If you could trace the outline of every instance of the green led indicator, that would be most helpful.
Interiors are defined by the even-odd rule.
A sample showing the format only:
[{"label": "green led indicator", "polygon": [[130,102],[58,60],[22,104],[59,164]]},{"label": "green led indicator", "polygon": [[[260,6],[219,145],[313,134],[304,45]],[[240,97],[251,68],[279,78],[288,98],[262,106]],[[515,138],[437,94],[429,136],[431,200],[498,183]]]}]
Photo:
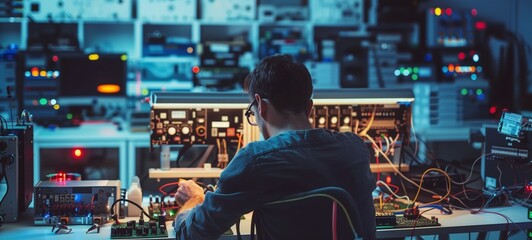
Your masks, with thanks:
[{"label": "green led indicator", "polygon": [[419,74],[419,68],[418,67],[414,67],[413,70],[413,72],[417,74],[418,72]]},{"label": "green led indicator", "polygon": [[461,94],[463,95],[467,95],[468,94],[468,90],[464,88],[462,89],[461,90]]},{"label": "green led indicator", "polygon": [[412,68],[410,66],[407,70],[410,72],[412,72]]},{"label": "green led indicator", "polygon": [[418,79],[418,75],[417,74],[413,74],[412,76],[412,80],[415,81],[419,80]]},{"label": "green led indicator", "polygon": [[141,92],[142,95],[145,96],[149,95],[149,90],[147,89],[142,89]]},{"label": "green led indicator", "polygon": [[43,98],[42,97],[39,101],[40,104],[42,105],[46,105],[47,103],[47,99]]},{"label": "green led indicator", "polygon": [[73,116],[71,113],[67,113],[69,114],[66,114],[66,118],[69,120],[70,120],[74,117]]},{"label": "green led indicator", "polygon": [[481,89],[477,89],[476,92],[477,95],[479,95],[483,94],[483,90]]},{"label": "green led indicator", "polygon": [[531,239],[532,239],[532,230],[528,230],[528,238]]},{"label": "green led indicator", "polygon": [[532,208],[529,208],[528,211],[528,219],[532,220]]}]

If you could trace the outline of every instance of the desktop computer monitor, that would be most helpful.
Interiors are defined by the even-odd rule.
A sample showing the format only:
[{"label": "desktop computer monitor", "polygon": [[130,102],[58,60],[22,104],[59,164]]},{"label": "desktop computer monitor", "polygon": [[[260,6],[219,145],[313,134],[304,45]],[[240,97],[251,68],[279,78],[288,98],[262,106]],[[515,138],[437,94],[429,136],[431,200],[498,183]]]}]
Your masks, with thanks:
[{"label": "desktop computer monitor", "polygon": [[57,124],[62,125],[70,122],[74,119],[84,120],[80,110],[92,109],[91,116],[97,115],[100,108],[124,109],[126,101],[126,90],[127,56],[123,54],[97,53],[86,54],[81,52],[57,52],[25,51],[20,54],[18,59],[21,70],[19,76],[21,84],[18,90],[20,112],[24,109],[33,114],[36,123],[44,125]]}]

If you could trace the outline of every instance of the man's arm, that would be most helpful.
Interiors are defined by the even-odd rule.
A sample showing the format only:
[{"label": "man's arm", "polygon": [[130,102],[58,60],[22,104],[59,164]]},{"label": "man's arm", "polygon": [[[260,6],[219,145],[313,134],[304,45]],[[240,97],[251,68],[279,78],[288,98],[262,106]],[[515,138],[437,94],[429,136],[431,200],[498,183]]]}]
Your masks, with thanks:
[{"label": "man's arm", "polygon": [[192,180],[188,180],[186,181],[182,181],[179,183],[179,187],[177,191],[175,196],[177,201],[181,206],[180,212],[188,210],[194,207],[199,204],[203,203],[204,199],[204,192],[202,188]]},{"label": "man's arm", "polygon": [[181,228],[191,209],[200,204],[204,203],[204,196],[203,189],[192,180],[185,181],[180,181],[179,186],[175,196],[177,203],[181,205],[181,207],[175,219],[174,224],[174,228],[177,232]]},{"label": "man's arm", "polygon": [[212,239],[216,239],[240,219],[242,215],[252,210],[262,200],[257,195],[257,187],[255,176],[249,156],[244,148],[242,148],[228,166],[221,174],[216,191],[203,195],[203,190],[192,181],[181,183],[176,196],[178,203],[182,204],[182,208],[176,217],[174,225],[176,235],[178,239],[192,239],[197,240]]}]

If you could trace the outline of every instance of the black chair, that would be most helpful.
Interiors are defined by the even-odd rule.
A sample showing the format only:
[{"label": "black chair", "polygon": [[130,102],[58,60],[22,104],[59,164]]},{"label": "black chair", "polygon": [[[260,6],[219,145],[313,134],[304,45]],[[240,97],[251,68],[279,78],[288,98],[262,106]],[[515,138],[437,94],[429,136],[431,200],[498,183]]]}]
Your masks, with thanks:
[{"label": "black chair", "polygon": [[[361,232],[359,215],[353,199],[347,191],[338,187],[325,187],[304,192],[289,195],[254,210],[252,219],[251,234],[251,239],[254,239],[254,230],[256,226],[258,240],[265,239],[274,239],[278,240],[285,239],[360,239],[357,233]],[[264,221],[267,219],[280,219],[280,221]],[[324,231],[324,228],[331,229],[330,231]]]}]

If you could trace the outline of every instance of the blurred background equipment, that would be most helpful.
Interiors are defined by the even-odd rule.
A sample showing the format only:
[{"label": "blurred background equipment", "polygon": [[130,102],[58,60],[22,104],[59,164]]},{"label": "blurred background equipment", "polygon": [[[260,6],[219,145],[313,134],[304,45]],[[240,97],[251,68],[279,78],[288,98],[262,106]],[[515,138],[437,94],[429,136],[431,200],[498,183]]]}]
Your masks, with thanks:
[{"label": "blurred background equipment", "polygon": [[98,119],[110,120],[122,114],[126,106],[126,66],[127,56],[123,54],[103,54],[95,53],[87,54],[72,52],[58,52],[47,54],[40,52],[28,51],[20,54],[19,62],[22,71],[19,75],[21,84],[18,94],[22,96],[19,100],[20,110],[26,109],[34,114],[36,123],[46,125],[75,125],[85,120]]},{"label": "blurred background equipment", "polygon": [[34,156],[33,143],[34,139],[33,132],[33,124],[25,119],[15,123],[6,121],[2,122],[0,130],[0,162],[1,166],[0,181],[0,213],[3,217],[3,222],[15,222],[19,221],[19,216],[31,205],[33,194],[33,186]]}]

